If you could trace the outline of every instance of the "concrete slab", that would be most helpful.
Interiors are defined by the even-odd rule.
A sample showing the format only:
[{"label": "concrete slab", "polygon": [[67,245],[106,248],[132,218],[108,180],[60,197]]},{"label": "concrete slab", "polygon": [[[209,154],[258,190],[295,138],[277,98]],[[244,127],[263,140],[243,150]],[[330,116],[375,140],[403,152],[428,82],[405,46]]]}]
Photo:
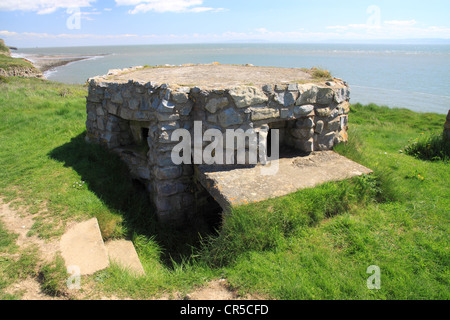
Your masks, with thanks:
[{"label": "concrete slab", "polygon": [[225,211],[235,206],[261,201],[290,194],[302,189],[313,187],[331,181],[337,181],[372,173],[373,171],[332,151],[315,152],[308,156],[293,156],[279,159],[279,170],[273,175],[261,175],[262,166],[215,166],[197,165],[197,175],[200,182],[216,200]]},{"label": "concrete slab", "polygon": [[61,254],[65,261],[66,267],[73,266],[78,266],[81,275],[89,275],[106,268],[109,266],[109,261],[99,227],[97,219],[95,218],[75,225],[68,230],[62,237],[60,241]]},{"label": "concrete slab", "polygon": [[132,242],[125,240],[113,240],[105,243],[105,245],[110,261],[115,263],[124,268],[128,270],[136,275],[141,276],[145,275],[145,272]]}]

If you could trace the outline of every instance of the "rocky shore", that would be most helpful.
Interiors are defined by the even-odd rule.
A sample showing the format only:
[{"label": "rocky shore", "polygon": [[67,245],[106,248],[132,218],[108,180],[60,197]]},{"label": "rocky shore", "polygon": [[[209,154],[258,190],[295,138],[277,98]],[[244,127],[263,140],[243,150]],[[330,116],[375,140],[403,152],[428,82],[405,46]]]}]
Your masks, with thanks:
[{"label": "rocky shore", "polygon": [[70,63],[88,59],[93,57],[89,56],[57,55],[46,55],[24,54],[12,54],[13,57],[25,59],[34,65],[38,69],[43,73],[52,69],[66,65]]}]

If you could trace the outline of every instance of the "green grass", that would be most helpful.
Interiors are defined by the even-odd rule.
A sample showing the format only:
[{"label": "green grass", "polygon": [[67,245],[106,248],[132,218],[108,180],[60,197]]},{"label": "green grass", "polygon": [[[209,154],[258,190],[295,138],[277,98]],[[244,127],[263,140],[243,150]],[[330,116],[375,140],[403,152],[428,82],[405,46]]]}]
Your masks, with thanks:
[{"label": "green grass", "polygon": [[35,69],[33,65],[29,62],[23,59],[19,58],[15,58],[9,57],[5,55],[0,54],[0,69],[3,69],[8,70],[14,68],[30,68]]},{"label": "green grass", "polygon": [[30,276],[32,277],[36,275],[36,266],[38,261],[37,256],[37,248],[35,247],[19,248],[16,244],[17,235],[9,233],[2,222],[0,220],[0,300],[16,300],[21,298],[22,292],[4,292],[8,287],[19,280],[24,280]]},{"label": "green grass", "polygon": [[[59,237],[69,221],[98,217],[104,239],[127,238],[133,241],[147,275],[136,278],[115,265],[83,280],[93,284],[96,293],[137,298],[149,298],[164,294],[187,293],[210,280],[225,277],[236,292],[276,299],[449,299],[449,220],[450,194],[448,183],[450,179],[449,163],[445,161],[424,161],[402,152],[411,140],[421,134],[430,135],[442,132],[445,115],[421,114],[401,109],[391,109],[374,105],[352,105],[350,116],[349,143],[338,147],[338,152],[374,170],[374,174],[341,182],[330,183],[280,198],[237,208],[225,217],[222,229],[215,233],[198,235],[198,230],[176,230],[161,226],[156,221],[148,195],[130,179],[126,167],[105,149],[85,142],[85,96],[88,90],[83,86],[71,86],[35,79],[9,78],[0,84],[0,195],[17,206],[25,204],[30,212],[39,214],[30,233],[45,238]],[[39,268],[38,272],[29,266],[21,277],[32,274],[40,277],[43,288],[54,295],[63,293],[61,265],[57,261]],[[18,279],[13,271],[33,263],[10,258],[0,261],[0,291]],[[373,264],[381,268],[381,290],[368,290],[366,269]],[[0,226],[0,252],[16,252],[15,237],[4,231]],[[2,299],[13,298],[0,293]]]},{"label": "green grass", "polygon": [[448,139],[442,134],[429,135],[425,136],[423,133],[419,138],[411,139],[411,143],[404,148],[405,153],[409,155],[413,156],[419,159],[433,161],[440,161],[438,160],[449,161],[450,159],[450,140]]},{"label": "green grass", "polygon": [[10,51],[8,47],[7,47],[2,39],[0,39],[0,53],[5,52],[3,53],[8,53],[8,55]]},{"label": "green grass", "polygon": [[332,76],[330,72],[320,67],[314,67],[310,69],[303,68],[302,71],[303,71],[310,74],[313,78],[315,80],[327,80],[332,78]]}]

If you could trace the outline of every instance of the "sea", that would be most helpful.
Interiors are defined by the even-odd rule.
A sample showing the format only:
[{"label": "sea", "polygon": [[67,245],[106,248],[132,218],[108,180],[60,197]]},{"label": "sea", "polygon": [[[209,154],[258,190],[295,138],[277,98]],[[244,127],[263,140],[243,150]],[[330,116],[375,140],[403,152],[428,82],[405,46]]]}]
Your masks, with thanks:
[{"label": "sea", "polygon": [[319,67],[330,71],[333,76],[347,81],[351,89],[351,103],[360,103],[365,104],[374,103],[394,108],[404,108],[423,113],[428,112],[446,114],[450,109],[450,45],[364,44],[249,44],[233,43],[231,44],[195,44],[161,45],[111,46],[33,48],[19,49],[15,55],[67,55],[89,57],[88,59],[68,64],[48,71],[45,76],[50,80],[66,83],[85,83],[88,78],[105,74],[111,69],[120,69],[134,66],[153,65],[179,65],[189,63],[251,64],[257,66],[305,68]]}]

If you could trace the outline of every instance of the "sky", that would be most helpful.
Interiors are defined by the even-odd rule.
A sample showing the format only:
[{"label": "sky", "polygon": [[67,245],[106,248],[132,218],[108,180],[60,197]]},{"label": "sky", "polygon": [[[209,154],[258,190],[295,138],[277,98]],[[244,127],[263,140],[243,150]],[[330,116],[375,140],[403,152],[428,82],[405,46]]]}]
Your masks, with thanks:
[{"label": "sky", "polygon": [[198,43],[269,42],[302,43],[329,42],[376,42],[381,40],[410,39],[446,39],[450,44],[450,1],[446,0],[339,0],[322,0],[318,1],[302,0],[128,0],[0,0],[0,37],[10,46],[29,47],[152,44]]}]

